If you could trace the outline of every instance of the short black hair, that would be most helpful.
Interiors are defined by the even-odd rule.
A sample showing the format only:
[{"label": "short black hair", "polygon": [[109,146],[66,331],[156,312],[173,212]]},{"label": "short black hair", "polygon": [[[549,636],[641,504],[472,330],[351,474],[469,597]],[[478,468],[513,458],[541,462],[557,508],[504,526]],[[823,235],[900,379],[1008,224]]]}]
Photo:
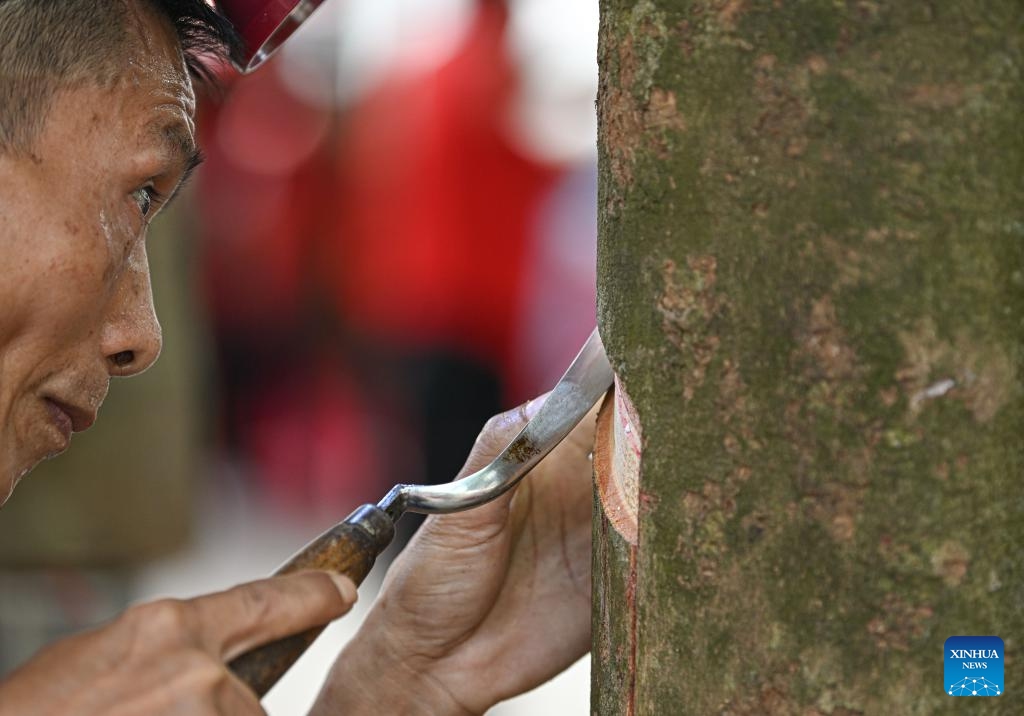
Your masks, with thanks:
[{"label": "short black hair", "polygon": [[211,57],[223,60],[240,61],[243,48],[242,40],[230,23],[203,0],[144,0],[170,21],[175,28],[190,72],[197,79],[208,82],[213,80],[208,62]]},{"label": "short black hair", "polygon": [[167,20],[176,32],[189,71],[198,81],[209,82],[213,79],[210,61],[239,60],[242,44],[231,25],[203,0],[0,0],[0,152],[27,152],[44,125],[49,106],[55,94],[62,89],[86,83],[106,85],[117,79],[124,44],[129,40],[128,21],[132,3],[149,9]]}]

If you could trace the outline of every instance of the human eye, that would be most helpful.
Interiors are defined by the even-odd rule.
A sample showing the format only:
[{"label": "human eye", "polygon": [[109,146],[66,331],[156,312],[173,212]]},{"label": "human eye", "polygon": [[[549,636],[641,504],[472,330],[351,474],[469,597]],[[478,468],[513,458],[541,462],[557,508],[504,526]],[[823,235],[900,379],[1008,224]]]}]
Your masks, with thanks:
[{"label": "human eye", "polygon": [[151,185],[146,185],[132,192],[132,197],[138,207],[143,218],[148,217],[152,210],[154,204],[160,200],[161,196],[157,190]]}]

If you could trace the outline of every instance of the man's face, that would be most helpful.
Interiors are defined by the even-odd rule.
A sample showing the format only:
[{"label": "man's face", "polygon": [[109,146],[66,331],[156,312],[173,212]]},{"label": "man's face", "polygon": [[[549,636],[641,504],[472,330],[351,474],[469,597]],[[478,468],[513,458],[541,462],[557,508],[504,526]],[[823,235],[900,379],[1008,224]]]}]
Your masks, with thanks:
[{"label": "man's face", "polygon": [[153,308],[145,240],[148,223],[175,190],[194,160],[194,96],[175,35],[162,21],[140,11],[128,20],[129,34],[137,36],[123,55],[123,73],[110,87],[79,86],[56,94],[41,133],[26,156],[0,155],[0,504],[6,501],[20,477],[41,460],[67,449],[72,432],[88,428],[107,393],[110,376],[132,376],[148,368],[160,353],[161,333]]}]

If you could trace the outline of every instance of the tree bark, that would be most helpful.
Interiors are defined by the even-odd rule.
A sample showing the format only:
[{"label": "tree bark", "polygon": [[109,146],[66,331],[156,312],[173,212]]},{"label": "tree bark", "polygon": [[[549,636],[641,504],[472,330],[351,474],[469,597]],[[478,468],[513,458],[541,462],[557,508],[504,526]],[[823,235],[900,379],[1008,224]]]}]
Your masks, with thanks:
[{"label": "tree bark", "polygon": [[1019,0],[924,2],[601,0],[599,123],[599,324],[623,392],[634,405],[640,445],[638,544],[627,543],[600,509],[595,520],[593,712],[603,714],[932,714],[962,706],[944,693],[943,642],[950,635],[1000,635],[1005,641],[1005,694],[971,706],[985,713],[1024,713],[1024,387],[1024,11]]}]

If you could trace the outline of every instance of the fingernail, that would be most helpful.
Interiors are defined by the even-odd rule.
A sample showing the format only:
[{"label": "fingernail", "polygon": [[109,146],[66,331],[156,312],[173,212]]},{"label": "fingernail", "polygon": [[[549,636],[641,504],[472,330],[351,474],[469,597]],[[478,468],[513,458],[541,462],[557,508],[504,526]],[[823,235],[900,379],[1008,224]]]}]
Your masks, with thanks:
[{"label": "fingernail", "polygon": [[339,573],[329,573],[343,599],[346,603],[353,604],[358,600],[358,593],[357,588],[353,581],[346,576]]}]

